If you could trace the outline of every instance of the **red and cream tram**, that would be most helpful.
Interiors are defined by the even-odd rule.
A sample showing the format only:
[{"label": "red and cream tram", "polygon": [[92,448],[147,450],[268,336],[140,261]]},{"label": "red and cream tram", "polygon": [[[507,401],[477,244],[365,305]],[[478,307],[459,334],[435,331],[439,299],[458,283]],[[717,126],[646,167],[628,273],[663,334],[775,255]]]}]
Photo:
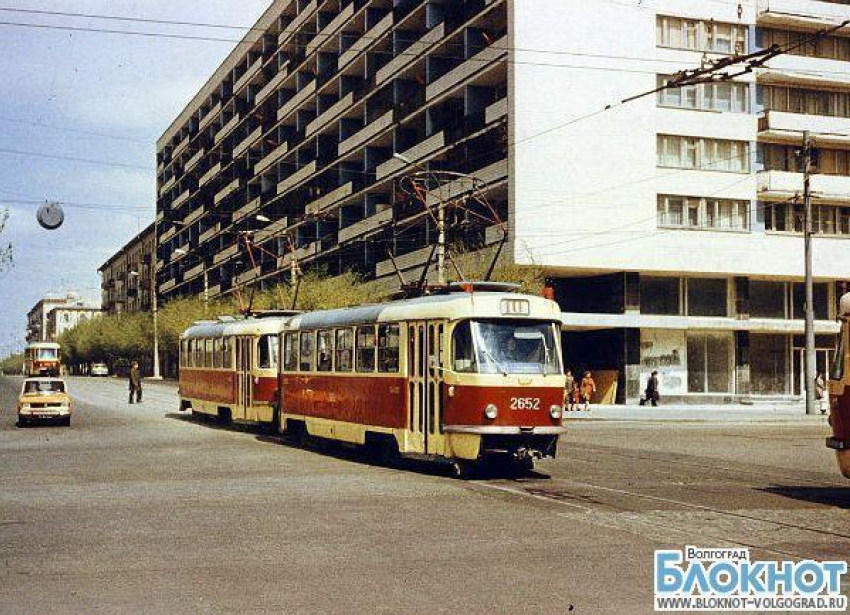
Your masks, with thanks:
[{"label": "red and cream tram", "polygon": [[27,377],[44,376],[58,377],[61,371],[60,367],[61,361],[60,345],[56,343],[42,342],[35,342],[28,345],[25,350],[25,355],[24,372]]},{"label": "red and cream tram", "polygon": [[555,456],[558,436],[565,431],[562,425],[564,379],[560,348],[560,311],[556,303],[543,298],[502,292],[504,285],[481,285],[430,296],[368,306],[301,314],[286,322],[281,337],[281,380],[282,402],[275,423],[288,432],[374,447],[386,453],[454,462],[456,472],[463,473],[469,462],[499,456],[530,466],[535,458]]},{"label": "red and cream tram", "polygon": [[179,390],[181,410],[215,416],[226,422],[233,421],[259,423],[271,423],[278,397],[278,382],[279,336],[287,317],[271,316],[240,320],[230,318],[196,323],[181,336]]},{"label": "red and cream tram", "polygon": [[850,294],[845,294],[841,299],[838,314],[841,324],[838,347],[830,374],[829,391],[829,397],[831,404],[831,410],[829,420],[832,428],[833,436],[827,439],[827,446],[835,450],[840,470],[845,477],[850,478]]}]

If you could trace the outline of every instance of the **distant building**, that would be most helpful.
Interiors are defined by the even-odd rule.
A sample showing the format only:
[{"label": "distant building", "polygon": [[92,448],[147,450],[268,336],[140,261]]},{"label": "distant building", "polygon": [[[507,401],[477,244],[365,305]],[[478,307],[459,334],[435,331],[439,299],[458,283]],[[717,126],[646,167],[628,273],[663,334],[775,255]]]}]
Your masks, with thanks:
[{"label": "distant building", "polygon": [[[100,309],[96,307],[86,305],[77,293],[68,293],[64,296],[48,295],[38,302],[28,313],[27,342],[44,342],[55,341],[56,337],[79,322],[84,318],[90,318],[99,313]],[[57,320],[53,313],[62,309]],[[73,321],[74,325],[70,325]]]},{"label": "distant building", "polygon": [[152,292],[153,276],[152,265],[155,248],[155,226],[151,224],[132,239],[98,269],[102,277],[102,304],[104,313],[109,314],[147,312],[152,311]]},{"label": "distant building", "polygon": [[55,308],[48,313],[47,341],[57,342],[62,334],[74,328],[78,325],[88,320],[102,315],[102,311],[98,308],[89,306],[77,305],[62,305]]}]

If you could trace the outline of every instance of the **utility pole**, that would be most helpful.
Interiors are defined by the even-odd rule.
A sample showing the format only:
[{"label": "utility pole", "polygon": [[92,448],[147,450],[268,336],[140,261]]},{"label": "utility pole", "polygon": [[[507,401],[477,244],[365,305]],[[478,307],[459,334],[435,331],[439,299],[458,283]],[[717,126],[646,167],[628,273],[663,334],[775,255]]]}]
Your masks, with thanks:
[{"label": "utility pole", "polygon": [[446,235],[445,212],[445,204],[441,194],[440,202],[437,214],[438,238],[437,254],[438,286],[444,286],[447,284],[446,265]]},{"label": "utility pole", "polygon": [[813,280],[812,231],[813,231],[810,180],[812,157],[812,145],[809,131],[804,131],[803,136],[804,178],[804,219],[805,285],[805,356],[804,360],[805,382],[806,414],[816,415],[815,384],[816,376],[815,372],[816,368],[815,336],[814,327]]},{"label": "utility pole", "polygon": [[158,308],[157,268],[156,267],[158,251],[158,223],[155,218],[154,227],[154,248],[151,257],[151,286],[152,304],[153,326],[153,380],[162,380],[160,368],[159,349]]}]

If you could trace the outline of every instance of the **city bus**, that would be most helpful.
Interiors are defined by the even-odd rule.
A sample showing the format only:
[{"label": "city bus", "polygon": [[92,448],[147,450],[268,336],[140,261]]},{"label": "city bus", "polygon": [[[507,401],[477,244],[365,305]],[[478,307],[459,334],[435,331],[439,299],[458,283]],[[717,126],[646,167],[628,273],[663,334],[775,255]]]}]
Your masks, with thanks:
[{"label": "city bus", "polygon": [[55,343],[43,342],[35,342],[28,345],[25,350],[24,375],[28,377],[43,376],[58,377],[60,373],[61,360],[60,353],[60,345]]},{"label": "city bus", "polygon": [[829,396],[831,407],[829,420],[832,430],[832,436],[827,439],[827,446],[835,450],[840,471],[845,477],[850,478],[850,292],[840,299],[838,317],[841,323],[838,345],[835,355],[830,375],[829,388]]}]

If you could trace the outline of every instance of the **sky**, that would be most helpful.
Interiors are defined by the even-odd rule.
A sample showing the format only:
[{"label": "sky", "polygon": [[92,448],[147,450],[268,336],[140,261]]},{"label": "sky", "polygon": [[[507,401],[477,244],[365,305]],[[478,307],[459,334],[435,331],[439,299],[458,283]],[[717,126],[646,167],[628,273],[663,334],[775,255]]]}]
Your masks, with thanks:
[{"label": "sky", "polygon": [[[236,44],[228,42],[185,40],[4,25],[9,23],[148,32],[239,40],[244,31],[25,13],[22,9],[250,27],[272,1],[265,0],[0,0],[0,205],[0,211],[8,210],[10,218],[0,238],[0,246],[12,242],[15,266],[0,274],[0,358],[24,346],[27,313],[46,293],[76,292],[93,302],[100,304],[99,266],[154,219],[156,191],[155,142]],[[66,223],[57,231],[47,231],[40,228],[35,216],[39,203],[48,200],[63,203]]]}]

